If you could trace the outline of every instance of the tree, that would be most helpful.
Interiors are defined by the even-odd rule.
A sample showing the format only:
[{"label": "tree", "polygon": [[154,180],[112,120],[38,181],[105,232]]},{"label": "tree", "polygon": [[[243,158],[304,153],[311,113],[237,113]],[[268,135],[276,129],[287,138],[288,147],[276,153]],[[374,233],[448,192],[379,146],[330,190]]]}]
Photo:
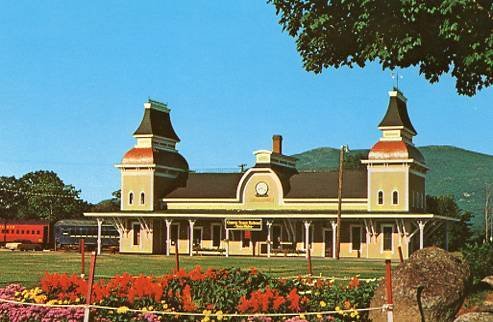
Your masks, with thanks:
[{"label": "tree", "polygon": [[80,190],[76,190],[72,185],[66,185],[58,176],[55,172],[49,171],[38,171],[25,174],[19,180],[20,186],[25,196],[25,201],[22,205],[19,216],[25,218],[34,218],[47,220],[52,223],[60,219],[81,217],[83,212],[89,208],[88,203],[80,199]]},{"label": "tree", "polygon": [[344,169],[366,169],[366,165],[361,162],[361,160],[363,160],[367,158],[367,154],[363,153],[346,153],[344,156]]},{"label": "tree", "polygon": [[493,82],[493,2],[489,0],[428,0],[328,0],[324,1],[308,0],[268,0],[276,7],[276,11],[280,18],[279,22],[294,39],[306,70],[318,73],[329,67],[354,66],[364,67],[367,62],[378,61],[383,69],[406,68],[412,66],[419,66],[420,73],[431,83],[437,82],[442,74],[450,72],[456,80],[456,87],[459,94],[471,96],[484,87],[490,86]]},{"label": "tree", "polygon": [[[452,196],[427,196],[426,198],[427,212],[429,212],[439,216],[449,217],[459,219],[460,221],[456,223],[449,223],[448,227],[449,231],[449,251],[457,250],[463,247],[467,241],[469,241],[472,235],[470,224],[471,214],[460,209]],[[444,234],[438,233],[428,237],[428,241],[443,248],[445,244]]]},{"label": "tree", "polygon": [[15,218],[24,199],[24,195],[20,192],[18,180],[14,176],[8,177],[2,176],[0,179],[0,217],[6,220],[10,219]]},{"label": "tree", "polygon": [[92,211],[97,212],[115,212],[120,210],[121,196],[121,190],[117,190],[112,193],[112,197],[111,199],[107,199],[100,202],[92,207]]}]

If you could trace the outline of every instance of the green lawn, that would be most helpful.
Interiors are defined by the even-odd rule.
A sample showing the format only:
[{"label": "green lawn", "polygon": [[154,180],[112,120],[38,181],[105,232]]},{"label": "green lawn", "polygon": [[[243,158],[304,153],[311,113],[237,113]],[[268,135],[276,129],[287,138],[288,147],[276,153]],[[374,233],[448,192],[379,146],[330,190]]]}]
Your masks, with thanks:
[{"label": "green lawn", "polygon": [[[44,272],[55,272],[80,273],[80,255],[76,253],[52,252],[0,252],[0,286],[16,282],[30,287],[35,286]],[[254,266],[260,271],[278,276],[288,276],[303,275],[307,273],[307,261],[303,258],[277,258],[221,257],[199,256],[190,257],[186,256],[180,256],[180,265],[187,270],[199,265],[204,268],[237,267],[248,269]],[[125,272],[132,274],[141,274],[158,275],[171,272],[175,266],[174,256],[169,257],[158,255],[117,255],[104,254],[97,257],[96,275],[112,275]],[[349,277],[358,274],[363,278],[381,277],[384,273],[384,261],[371,261],[360,259],[336,261],[332,259],[312,259],[313,274],[317,275],[341,277]],[[90,255],[86,253],[86,275],[88,271]]]}]

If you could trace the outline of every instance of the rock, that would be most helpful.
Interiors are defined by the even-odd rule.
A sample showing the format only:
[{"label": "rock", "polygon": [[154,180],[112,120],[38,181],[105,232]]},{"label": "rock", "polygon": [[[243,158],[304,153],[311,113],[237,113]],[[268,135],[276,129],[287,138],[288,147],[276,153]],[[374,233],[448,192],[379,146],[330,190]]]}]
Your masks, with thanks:
[{"label": "rock", "polygon": [[491,276],[487,276],[480,281],[489,285],[489,286],[493,288],[493,275],[489,275]]},{"label": "rock", "polygon": [[493,320],[493,313],[483,312],[475,312],[471,313],[467,313],[460,316],[456,319],[455,318],[454,322],[492,322]]},{"label": "rock", "polygon": [[[468,264],[464,261],[437,247],[430,247],[414,252],[409,259],[395,269],[392,276],[394,308],[394,321],[422,322],[418,298],[420,300],[425,320],[431,322],[452,321],[464,300],[465,292],[469,282],[470,272]],[[375,292],[370,307],[382,306],[386,302],[385,281],[382,282]],[[387,322],[386,312],[370,311],[370,319],[375,322]]]}]

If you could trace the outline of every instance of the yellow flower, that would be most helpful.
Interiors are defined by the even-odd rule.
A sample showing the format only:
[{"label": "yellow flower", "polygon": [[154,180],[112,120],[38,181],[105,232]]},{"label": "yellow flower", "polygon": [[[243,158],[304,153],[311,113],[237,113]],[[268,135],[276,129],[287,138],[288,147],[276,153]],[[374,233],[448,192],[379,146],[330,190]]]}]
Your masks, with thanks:
[{"label": "yellow flower", "polygon": [[224,320],[223,319],[223,314],[222,310],[220,310],[216,312],[217,316],[217,320],[220,321]]},{"label": "yellow flower", "polygon": [[299,315],[300,319],[305,319],[305,318],[304,314],[301,314]]},{"label": "yellow flower", "polygon": [[323,318],[322,314],[317,314],[316,316],[318,319],[322,319]]},{"label": "yellow flower", "polygon": [[124,314],[128,312],[129,308],[125,306],[121,306],[117,309],[117,313],[120,314]]},{"label": "yellow flower", "polygon": [[79,303],[80,302],[80,298],[77,297],[75,300],[76,303]]},{"label": "yellow flower", "polygon": [[322,301],[320,301],[319,305],[320,303],[320,307],[325,308],[327,306],[326,302]]}]

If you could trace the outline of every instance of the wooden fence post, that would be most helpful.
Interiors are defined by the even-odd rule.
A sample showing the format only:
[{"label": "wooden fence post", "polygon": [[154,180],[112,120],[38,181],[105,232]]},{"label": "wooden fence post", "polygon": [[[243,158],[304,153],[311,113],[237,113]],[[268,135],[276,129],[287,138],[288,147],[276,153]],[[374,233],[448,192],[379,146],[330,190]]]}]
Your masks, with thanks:
[{"label": "wooden fence post", "polygon": [[84,239],[80,239],[79,244],[80,251],[81,255],[81,278],[85,278],[85,241]]},{"label": "wooden fence post", "polygon": [[392,283],[392,275],[391,260],[386,258],[385,262],[386,266],[385,281],[386,286],[387,308],[387,321],[389,322],[393,322],[393,304]]},{"label": "wooden fence post", "polygon": [[96,256],[97,258],[96,252],[92,252],[88,279],[88,287],[86,299],[86,307],[84,311],[84,322],[89,322],[90,318],[90,310],[89,305],[91,304],[92,300],[92,288],[94,280],[95,269],[96,261]]},{"label": "wooden fence post", "polygon": [[398,246],[398,251],[399,255],[400,263],[403,263],[404,261],[403,257],[402,248],[401,246]]},{"label": "wooden fence post", "polygon": [[311,254],[311,247],[309,247],[311,246],[307,247],[307,258],[308,264],[307,262],[308,268],[308,274],[311,275],[312,275],[312,271]]}]

